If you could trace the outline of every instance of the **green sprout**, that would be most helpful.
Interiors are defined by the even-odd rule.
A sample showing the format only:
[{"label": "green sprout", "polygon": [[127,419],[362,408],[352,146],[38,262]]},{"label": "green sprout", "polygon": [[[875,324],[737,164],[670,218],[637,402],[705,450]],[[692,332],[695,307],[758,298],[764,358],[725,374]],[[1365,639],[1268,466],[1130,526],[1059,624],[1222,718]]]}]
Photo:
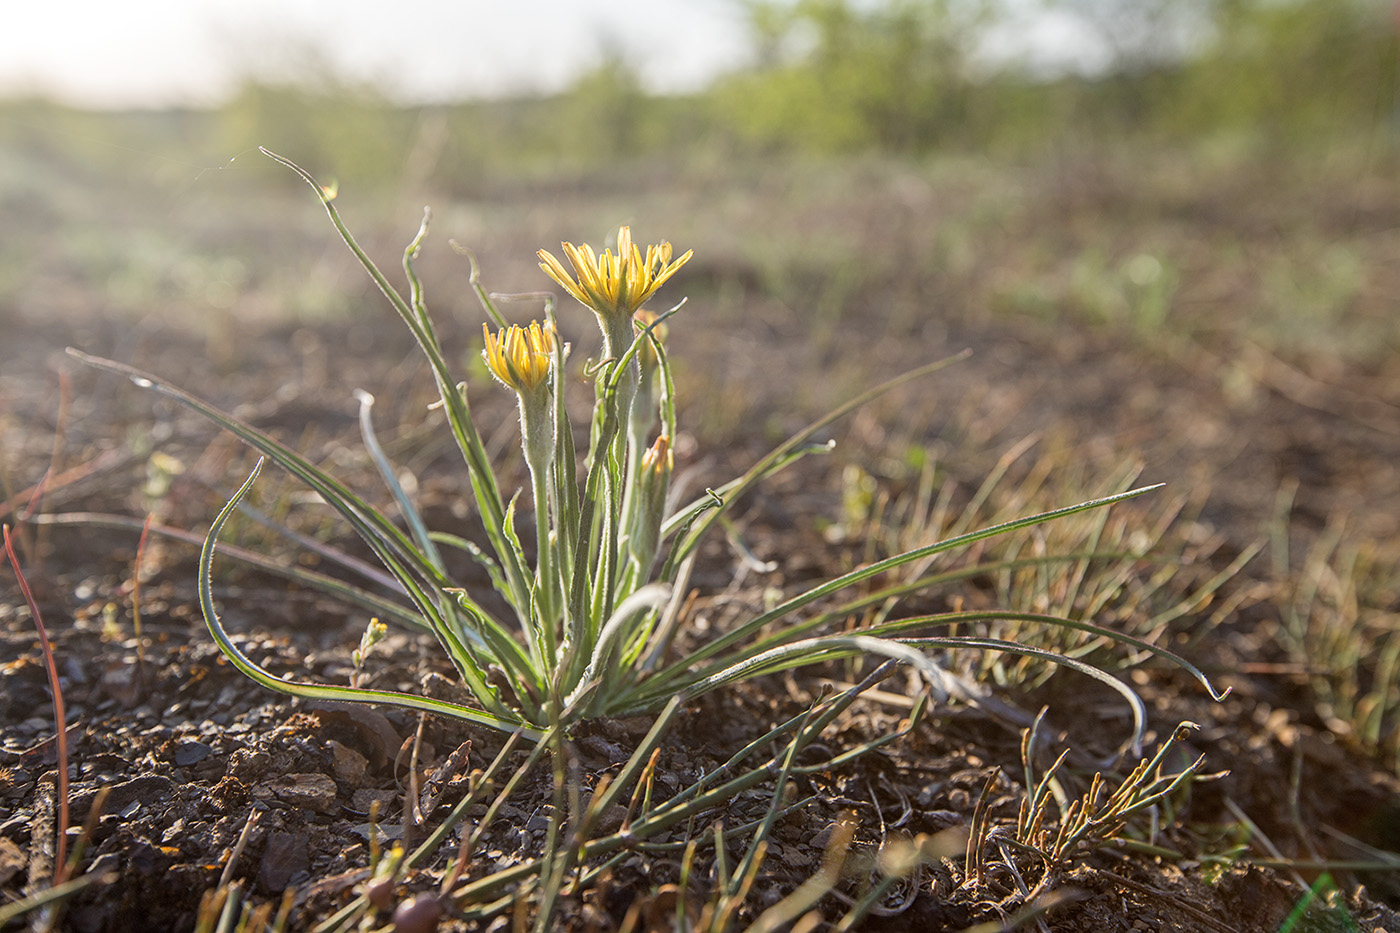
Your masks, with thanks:
[{"label": "green sprout", "polygon": [[[410,294],[402,296],[352,237],[322,186],[301,166],[268,152],[316,190],[337,231],[412,333],[431,366],[444,416],[460,452],[486,540],[482,544],[428,531],[375,438],[368,394],[361,396],[361,434],[403,518],[402,525],[282,443],[168,383],[124,365],[73,352],[76,357],[182,402],[233,433],[308,485],[348,521],[398,585],[398,602],[340,585],[338,594],[362,592],[374,614],[432,633],[474,699],[468,704],[391,691],[287,680],[274,675],[242,652],[216,613],[210,576],[216,541],[260,473],[261,461],[212,523],[200,559],[200,599],[208,629],[235,667],[269,689],[307,698],[390,704],[454,717],[535,739],[589,718],[654,714],[676,697],[689,698],[742,680],[800,667],[876,654],[917,668],[938,695],[991,703],[985,689],[946,670],[928,649],[1011,652],[1067,666],[1104,681],[1132,704],[1136,726],[1130,744],[1139,745],[1146,711],[1129,686],[1072,656],[1003,639],[960,634],[981,619],[1058,626],[1167,658],[1185,668],[1219,698],[1199,669],[1156,645],[1085,622],[1028,613],[950,613],[895,619],[891,602],[920,589],[931,559],[988,539],[1139,496],[1157,487],[1140,488],[925,543],[810,587],[677,656],[671,647],[684,622],[685,595],[701,542],[756,485],[822,446],[811,441],[823,428],[885,392],[955,361],[947,358],[889,380],[828,413],[762,458],[741,476],[686,503],[670,502],[677,401],[662,326],[679,308],[653,315],[641,308],[691,258],[689,251],[673,261],[671,245],[634,246],[628,227],[619,230],[616,254],[562,244],[575,275],[549,253],[540,250],[541,268],[598,318],[605,355],[588,369],[595,386],[587,449],[579,454],[566,400],[567,345],[549,299],[544,320],[522,327],[508,324],[481,287],[474,258],[472,283],[496,332],[485,324],[485,361],[494,377],[518,395],[522,445],[530,476],[529,499],[504,494],[470,410],[468,388],[449,368],[412,265],[428,230],[428,214],[402,259]],[[453,580],[439,550],[463,549],[484,569],[508,612],[488,608],[490,600]],[[529,508],[534,516],[533,549],[517,528],[517,512]],[[882,610],[865,625],[842,628],[842,622],[877,604]]]}]

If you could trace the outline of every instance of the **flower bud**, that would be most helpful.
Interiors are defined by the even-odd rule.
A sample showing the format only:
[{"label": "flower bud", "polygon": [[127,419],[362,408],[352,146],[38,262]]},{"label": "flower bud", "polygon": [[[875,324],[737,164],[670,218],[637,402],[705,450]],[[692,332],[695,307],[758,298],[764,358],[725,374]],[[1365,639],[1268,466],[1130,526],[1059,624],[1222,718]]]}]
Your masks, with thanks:
[{"label": "flower bud", "polygon": [[642,456],[636,481],[639,507],[636,512],[635,523],[630,540],[632,554],[644,572],[649,570],[658,548],[660,531],[664,518],[670,478],[674,468],[674,456],[668,436],[662,434]]}]

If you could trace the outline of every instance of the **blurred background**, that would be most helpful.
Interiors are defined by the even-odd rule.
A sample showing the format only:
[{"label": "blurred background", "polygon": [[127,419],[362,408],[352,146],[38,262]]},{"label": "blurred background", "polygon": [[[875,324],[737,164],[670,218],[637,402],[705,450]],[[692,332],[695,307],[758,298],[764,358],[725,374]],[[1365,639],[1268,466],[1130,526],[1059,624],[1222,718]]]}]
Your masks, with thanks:
[{"label": "blurred background", "polygon": [[[808,267],[824,281],[819,304],[841,304],[871,270],[954,274],[989,260],[977,236],[995,213],[1005,229],[1037,198],[1025,188],[1046,171],[1076,205],[1084,186],[1123,184],[1145,198],[1183,199],[1218,184],[1249,213],[1248,199],[1306,198],[1333,181],[1391,172],[1400,125],[1396,56],[1400,9],[1392,0],[706,0],[699,2],[406,3],[391,16],[375,2],[142,2],[123,4],[31,4],[10,10],[0,48],[0,202],[6,214],[0,301],[27,306],[53,283],[42,275],[111,274],[109,304],[154,307],[165,297],[123,277],[209,278],[217,305],[247,291],[237,275],[188,268],[217,257],[163,255],[133,229],[120,243],[94,244],[100,212],[90,210],[57,258],[35,224],[67,217],[84,184],[119,188],[154,212],[184,209],[233,185],[241,202],[261,185],[294,187],[291,177],[255,155],[257,145],[275,149],[337,183],[361,205],[510,202],[523,214],[553,209],[562,197],[609,189],[618,197],[610,216],[548,222],[546,240],[596,238],[622,221],[635,222],[641,237],[724,237],[723,253],[706,250],[709,262],[748,259],[764,283]],[[989,303],[1028,311],[1129,317],[1140,328],[1178,316],[1184,257],[1142,243],[1128,256],[1122,239],[1105,228],[1103,242],[1079,244],[1068,281],[1047,281],[1042,269],[1019,267]],[[1336,241],[1320,244],[1296,283],[1309,295],[1360,288],[1362,259]],[[871,238],[842,197],[873,207],[885,197],[918,216],[920,231]],[[1349,187],[1320,199],[1382,211],[1384,193]],[[744,212],[731,203],[787,197],[790,210]],[[159,222],[148,236],[189,239],[194,230]],[[311,298],[292,290],[275,303],[298,313]],[[677,217],[663,212],[698,190],[706,194]],[[841,258],[870,245],[881,255],[848,266]],[[1197,221],[1165,202],[1159,220]],[[803,245],[775,233],[784,223],[801,228]],[[1214,194],[1202,208],[1231,213]]]},{"label": "blurred background", "polygon": [[[392,16],[375,2],[141,2],[122,4],[29,4],[9,10],[0,46],[0,300],[5,313],[47,317],[54,307],[100,295],[106,310],[149,314],[168,306],[290,315],[345,309],[345,295],[306,269],[257,298],[257,279],[280,271],[249,254],[294,219],[254,201],[299,183],[255,153],[264,145],[335,181],[367,225],[391,210],[400,237],[410,235],[420,204],[461,211],[445,233],[482,251],[515,229],[543,245],[562,239],[595,241],[624,221],[639,235],[700,247],[701,263],[731,287],[780,297],[825,328],[866,287],[883,291],[891,314],[926,315],[933,294],[943,315],[967,311],[1077,317],[1142,331],[1242,327],[1271,351],[1304,352],[1320,341],[1372,356],[1394,345],[1391,321],[1346,320],[1377,275],[1396,294],[1394,260],[1373,265],[1365,241],[1312,222],[1364,215],[1388,230],[1392,178],[1400,123],[1396,54],[1400,15],[1393,0],[746,0],[399,4]],[[1232,294],[1229,313],[1196,314],[1229,283],[1202,283],[1202,248],[1213,278],[1238,257],[1268,309]],[[1268,248],[1292,254],[1255,263],[1226,227],[1253,234],[1272,227]],[[247,210],[262,219],[253,244],[226,242]],[[502,288],[540,287],[538,276]]]}]

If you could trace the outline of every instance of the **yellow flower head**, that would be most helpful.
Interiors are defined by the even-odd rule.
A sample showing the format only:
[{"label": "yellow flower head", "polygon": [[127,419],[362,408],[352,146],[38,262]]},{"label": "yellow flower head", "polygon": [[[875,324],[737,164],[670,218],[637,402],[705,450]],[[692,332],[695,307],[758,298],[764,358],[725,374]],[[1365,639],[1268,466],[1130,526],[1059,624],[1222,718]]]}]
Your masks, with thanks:
[{"label": "yellow flower head", "polygon": [[630,317],[677,271],[693,256],[692,250],[672,261],[672,246],[667,242],[647,246],[645,257],[632,241],[629,226],[622,226],[619,231],[617,256],[607,249],[599,257],[588,244],[578,248],[568,241],[561,244],[564,253],[574,268],[576,278],[568,272],[560,261],[547,251],[539,250],[540,267],[572,296],[603,318]]},{"label": "yellow flower head", "polygon": [[485,342],[483,357],[494,376],[508,387],[518,392],[533,392],[547,382],[553,357],[554,343],[552,333],[535,321],[525,328],[514,325],[501,329],[494,337],[483,323]]}]

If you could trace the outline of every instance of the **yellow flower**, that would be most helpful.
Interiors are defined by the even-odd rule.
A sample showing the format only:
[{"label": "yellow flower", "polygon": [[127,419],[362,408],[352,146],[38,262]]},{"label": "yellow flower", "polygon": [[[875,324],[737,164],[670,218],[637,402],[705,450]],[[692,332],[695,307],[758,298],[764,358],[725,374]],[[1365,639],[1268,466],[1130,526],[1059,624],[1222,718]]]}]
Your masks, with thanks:
[{"label": "yellow flower", "polygon": [[494,337],[483,323],[485,342],[483,357],[492,373],[506,386],[522,393],[535,391],[547,381],[553,357],[554,344],[552,333],[535,321],[526,328],[514,325],[502,329]]},{"label": "yellow flower", "polygon": [[600,257],[587,245],[577,247],[567,241],[561,244],[564,253],[574,268],[576,278],[568,272],[560,261],[546,250],[539,250],[540,267],[572,296],[603,318],[630,317],[677,271],[693,256],[690,250],[672,262],[672,246],[667,242],[647,246],[645,257],[632,241],[629,226],[622,226],[619,231],[617,255],[606,249]]}]

